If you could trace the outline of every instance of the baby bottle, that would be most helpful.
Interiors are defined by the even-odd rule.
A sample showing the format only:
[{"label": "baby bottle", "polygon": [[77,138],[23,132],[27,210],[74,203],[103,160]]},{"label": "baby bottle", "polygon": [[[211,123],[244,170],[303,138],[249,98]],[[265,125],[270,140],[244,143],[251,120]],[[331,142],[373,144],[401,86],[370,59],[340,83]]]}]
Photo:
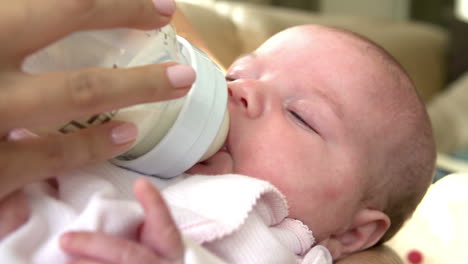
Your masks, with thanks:
[{"label": "baby bottle", "polygon": [[130,121],[136,124],[139,134],[131,149],[111,161],[115,164],[144,174],[167,178],[179,175],[196,163],[209,157],[218,151],[223,145],[227,135],[229,123],[229,115],[227,109],[227,88],[223,72],[208,56],[184,39],[176,34],[171,25],[159,29],[150,31],[127,29],[98,30],[75,33],[28,57],[23,66],[24,71],[32,73],[69,70],[87,67],[103,67],[114,68],[139,66],[170,61],[191,65],[197,73],[197,78],[187,95],[179,99],[138,105],[98,114],[82,120],[73,120],[59,127],[38,128],[36,132],[40,133],[58,131],[65,133],[92,126],[112,120]]}]

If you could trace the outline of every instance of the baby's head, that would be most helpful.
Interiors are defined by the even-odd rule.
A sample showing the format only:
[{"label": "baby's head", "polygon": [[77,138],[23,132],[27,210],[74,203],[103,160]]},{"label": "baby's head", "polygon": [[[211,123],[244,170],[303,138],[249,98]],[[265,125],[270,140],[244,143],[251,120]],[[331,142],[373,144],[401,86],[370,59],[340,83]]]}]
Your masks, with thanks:
[{"label": "baby's head", "polygon": [[311,228],[317,241],[329,248],[335,259],[369,247],[392,236],[409,216],[420,201],[431,181],[434,167],[435,153],[430,124],[423,104],[417,94],[410,79],[396,61],[378,46],[352,33],[337,29],[310,25],[291,28],[272,37],[254,52],[237,60],[228,71],[229,107],[231,118],[231,127],[226,145],[227,150],[219,152],[206,162],[195,166],[191,172],[206,173],[239,173],[269,181],[284,193],[290,206],[290,217],[299,219]]}]

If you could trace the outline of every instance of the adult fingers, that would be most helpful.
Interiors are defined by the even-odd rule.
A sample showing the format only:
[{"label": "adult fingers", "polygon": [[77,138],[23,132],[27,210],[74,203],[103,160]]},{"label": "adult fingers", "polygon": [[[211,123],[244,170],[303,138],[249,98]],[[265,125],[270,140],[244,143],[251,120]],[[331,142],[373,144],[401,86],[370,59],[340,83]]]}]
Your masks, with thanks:
[{"label": "adult fingers", "polygon": [[105,264],[103,263],[98,261],[83,259],[76,259],[69,261],[66,263],[71,264]]},{"label": "adult fingers", "polygon": [[153,250],[166,259],[176,261],[180,261],[183,259],[184,249],[180,232],[172,218],[168,208],[165,203],[161,195],[150,182],[145,179],[141,178],[134,183],[134,192],[136,197],[144,209],[145,219],[141,232],[140,239],[144,244],[150,246]]},{"label": "adult fingers", "polygon": [[72,32],[80,30],[119,27],[131,27],[145,29],[155,28],[166,24],[170,21],[170,17],[175,10],[174,0],[74,0],[43,0],[39,1],[27,0],[8,1],[0,11],[0,40],[2,44],[2,50],[0,54],[4,57],[13,55],[20,59],[58,39]]},{"label": "adult fingers", "polygon": [[0,240],[2,239],[10,233],[18,228],[22,225],[28,220],[29,216],[29,206],[26,197],[22,191],[17,191],[0,200]]},{"label": "adult fingers", "polygon": [[72,233],[67,233],[61,237],[60,244],[63,250],[79,259],[89,259],[95,261],[113,264],[123,264],[132,263],[147,264],[170,263],[165,261],[156,255],[147,247],[132,241],[108,235],[108,234],[96,232],[70,232]]},{"label": "adult fingers", "polygon": [[137,130],[135,124],[118,122],[113,121],[99,126],[64,135],[52,135],[44,137],[27,138],[15,141],[6,141],[0,142],[0,174],[2,178],[2,185],[0,189],[0,198],[29,183],[46,179],[53,176],[57,176],[66,172],[84,165],[106,160],[126,150],[130,147],[137,135]]},{"label": "adult fingers", "polygon": [[166,63],[155,65],[124,69],[89,69],[74,71],[33,75],[21,73],[13,74],[3,80],[8,84],[3,87],[0,96],[0,118],[2,125],[3,133],[17,127],[25,127],[29,128],[67,121],[73,119],[82,118],[102,112],[110,111],[129,105],[175,98],[184,95],[195,79],[195,71],[189,66],[181,64]]}]

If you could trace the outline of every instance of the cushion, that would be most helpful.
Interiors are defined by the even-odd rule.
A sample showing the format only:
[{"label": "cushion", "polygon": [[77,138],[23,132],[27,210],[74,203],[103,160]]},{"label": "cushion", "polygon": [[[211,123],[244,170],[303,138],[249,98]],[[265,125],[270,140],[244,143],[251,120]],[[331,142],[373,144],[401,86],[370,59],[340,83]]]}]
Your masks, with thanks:
[{"label": "cushion", "polygon": [[416,250],[421,253],[424,259],[421,263],[428,264],[438,264],[442,263],[461,264],[466,263],[466,242],[468,235],[468,173],[460,173],[446,176],[432,185],[422,202],[418,207],[413,216],[388,244],[391,247],[408,263],[412,263],[407,260],[409,252]]}]

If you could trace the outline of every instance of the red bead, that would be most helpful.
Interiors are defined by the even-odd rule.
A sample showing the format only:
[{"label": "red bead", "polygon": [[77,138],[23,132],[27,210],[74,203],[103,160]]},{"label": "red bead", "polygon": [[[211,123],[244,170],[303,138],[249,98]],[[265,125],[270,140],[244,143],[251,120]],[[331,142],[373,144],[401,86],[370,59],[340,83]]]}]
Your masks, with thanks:
[{"label": "red bead", "polygon": [[407,257],[408,261],[412,264],[418,264],[422,263],[423,259],[423,256],[421,252],[417,250],[412,250],[408,253]]}]

